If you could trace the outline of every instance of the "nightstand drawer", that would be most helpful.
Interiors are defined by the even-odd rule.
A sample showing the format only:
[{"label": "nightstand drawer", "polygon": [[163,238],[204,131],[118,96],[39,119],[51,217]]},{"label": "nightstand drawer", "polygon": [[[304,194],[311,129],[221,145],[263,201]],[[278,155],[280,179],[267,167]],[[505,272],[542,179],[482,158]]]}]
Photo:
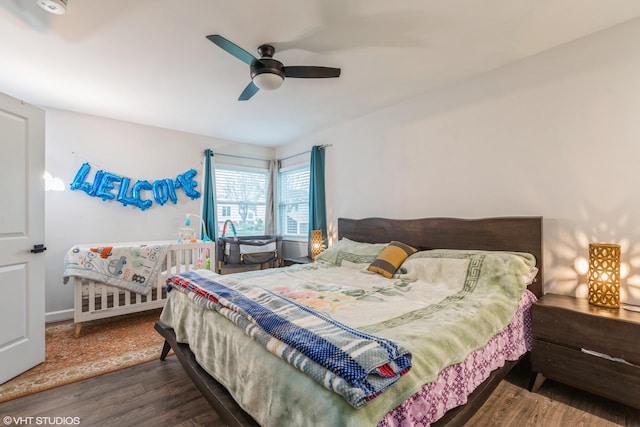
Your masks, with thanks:
[{"label": "nightstand drawer", "polygon": [[640,316],[634,313],[591,306],[586,300],[552,295],[545,295],[540,304],[533,305],[533,338],[578,349],[584,348],[606,354],[613,357],[621,358],[636,365],[640,365]]},{"label": "nightstand drawer", "polygon": [[535,339],[534,338],[531,360],[533,370],[547,377],[581,389],[640,409],[640,367],[634,366],[600,357],[591,355],[578,350]]}]

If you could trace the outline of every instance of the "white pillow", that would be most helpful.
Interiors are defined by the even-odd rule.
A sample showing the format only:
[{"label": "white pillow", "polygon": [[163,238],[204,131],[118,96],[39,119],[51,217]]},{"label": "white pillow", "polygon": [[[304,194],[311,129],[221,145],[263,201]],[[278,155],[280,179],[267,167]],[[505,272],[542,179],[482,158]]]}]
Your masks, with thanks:
[{"label": "white pillow", "polygon": [[386,243],[379,243],[374,244],[358,242],[345,238],[343,238],[316,256],[315,261],[327,263],[340,266],[338,258],[340,252],[344,252],[341,256],[342,258],[352,262],[360,263],[360,261],[354,259],[350,259],[350,257],[357,257],[355,258],[370,256],[372,260],[378,256],[387,245]]},{"label": "white pillow", "polygon": [[467,275],[466,271],[470,256],[484,255],[486,265],[489,261],[496,270],[490,273],[494,277],[498,277],[503,274],[520,275],[525,285],[529,285],[536,277],[538,270],[535,266],[536,259],[533,255],[526,253],[503,251],[459,250],[439,249],[418,252],[410,256],[398,269],[398,277],[405,279],[425,281],[429,283],[459,283]]}]

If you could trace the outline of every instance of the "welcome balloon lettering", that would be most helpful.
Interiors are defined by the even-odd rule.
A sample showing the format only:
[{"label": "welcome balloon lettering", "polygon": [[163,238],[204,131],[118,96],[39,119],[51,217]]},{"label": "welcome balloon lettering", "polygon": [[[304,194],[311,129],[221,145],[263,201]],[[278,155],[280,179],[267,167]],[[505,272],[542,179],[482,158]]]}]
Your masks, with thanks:
[{"label": "welcome balloon lettering", "polygon": [[196,190],[197,182],[193,180],[198,171],[191,169],[178,175],[175,180],[168,178],[156,180],[151,183],[146,180],[138,180],[132,184],[130,178],[119,176],[110,172],[99,170],[95,173],[93,183],[85,182],[91,168],[88,163],[83,163],[70,186],[71,190],[81,190],[90,196],[100,198],[104,201],[116,199],[125,206],[132,205],[137,207],[144,211],[153,205],[153,201],[144,197],[144,191],[151,191],[154,201],[162,206],[169,200],[174,204],[178,203],[177,190],[180,189],[193,200],[198,198],[202,195]]}]

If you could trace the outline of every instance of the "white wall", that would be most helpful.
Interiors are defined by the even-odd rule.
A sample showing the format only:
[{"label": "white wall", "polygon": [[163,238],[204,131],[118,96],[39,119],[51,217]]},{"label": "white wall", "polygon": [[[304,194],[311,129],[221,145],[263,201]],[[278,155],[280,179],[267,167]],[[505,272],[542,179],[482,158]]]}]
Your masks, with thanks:
[{"label": "white wall", "polygon": [[[64,285],[62,277],[64,255],[74,244],[177,239],[177,229],[184,225],[185,213],[199,213],[201,199],[192,200],[178,189],[178,204],[167,202],[163,207],[155,203],[146,211],[130,206],[125,207],[115,200],[104,202],[81,191],[70,191],[69,186],[81,165],[86,162],[92,164],[88,182],[93,182],[93,176],[98,168],[135,180],[145,179],[151,182],[163,178],[172,178],[192,168],[199,172],[195,179],[200,182],[204,149],[211,148],[215,152],[235,155],[274,158],[274,149],[226,141],[163,129],[52,109],[46,109],[46,170],[55,177],[60,177],[67,187],[63,192],[47,191],[45,208],[46,244],[46,309],[48,321],[67,318],[73,307],[73,290],[71,285]],[[203,192],[200,183],[197,190]]]},{"label": "white wall", "polygon": [[326,165],[328,220],[335,227],[337,217],[365,217],[374,216],[408,218],[436,216],[477,217],[516,215],[544,215],[545,283],[547,292],[586,295],[585,276],[577,273],[573,263],[580,257],[586,257],[588,243],[599,241],[622,244],[623,260],[630,268],[624,292],[633,293],[636,303],[640,302],[640,189],[640,19],[546,52],[449,88],[423,94],[411,100],[312,136],[294,146],[279,147],[277,155],[281,157],[316,144],[334,144],[327,151]]},{"label": "white wall", "polygon": [[[574,270],[576,258],[586,256],[587,243],[598,241],[622,243],[624,260],[630,268],[626,289],[640,304],[640,224],[635,217],[640,210],[640,193],[635,187],[640,181],[640,54],[640,19],[563,46],[458,85],[427,94],[277,149],[279,159],[308,149],[315,144],[333,144],[326,152],[328,220],[332,229],[338,217],[380,216],[406,218],[435,216],[476,217],[511,215],[544,215],[545,283],[547,292],[583,295],[585,278]],[[62,284],[63,255],[74,243],[174,239],[186,212],[198,212],[200,200],[192,201],[180,194],[178,205],[154,206],[146,211],[90,197],[80,191],[69,191],[67,187],[84,161],[123,176],[151,180],[174,176],[192,167],[201,172],[202,151],[207,147],[223,153],[269,158],[276,157],[270,149],[62,111],[47,109],[46,170],[66,183],[67,191],[46,194],[47,313],[72,308],[72,288]]]}]

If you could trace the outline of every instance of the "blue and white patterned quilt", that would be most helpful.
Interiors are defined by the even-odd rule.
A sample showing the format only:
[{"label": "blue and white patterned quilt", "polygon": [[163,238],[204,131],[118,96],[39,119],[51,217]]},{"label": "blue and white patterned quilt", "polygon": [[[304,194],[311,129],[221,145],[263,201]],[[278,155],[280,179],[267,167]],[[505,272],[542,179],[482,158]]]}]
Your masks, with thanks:
[{"label": "blue and white patterned quilt", "polygon": [[392,385],[411,368],[411,354],[404,348],[387,339],[368,334],[342,324],[318,312],[261,287],[249,285],[226,286],[195,272],[189,272],[168,278],[169,289],[174,288],[186,294],[197,304],[217,311],[233,322],[270,351],[328,388],[342,396],[355,408],[361,407]]},{"label": "blue and white patterned quilt", "polygon": [[95,245],[77,245],[71,248],[65,256],[63,277],[66,284],[69,277],[73,276],[96,281],[145,295],[149,293],[159,272],[162,268],[162,263],[172,242],[164,242],[136,243],[126,243]]}]

